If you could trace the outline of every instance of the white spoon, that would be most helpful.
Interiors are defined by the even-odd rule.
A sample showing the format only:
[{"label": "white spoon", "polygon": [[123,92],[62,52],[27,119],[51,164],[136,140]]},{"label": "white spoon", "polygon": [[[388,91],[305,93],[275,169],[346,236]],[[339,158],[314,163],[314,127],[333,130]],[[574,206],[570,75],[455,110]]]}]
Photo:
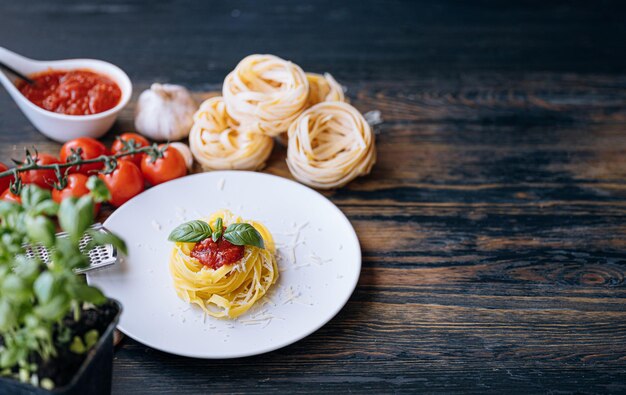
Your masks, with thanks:
[{"label": "white spoon", "polygon": [[132,93],[132,84],[127,74],[118,67],[110,63],[93,59],[72,59],[52,61],[41,61],[30,59],[0,47],[0,62],[25,75],[45,71],[51,69],[60,70],[87,69],[107,76],[117,83],[122,93],[120,101],[115,107],[100,113],[89,115],[68,115],[48,111],[36,105],[23,96],[15,85],[15,81],[0,71],[0,82],[9,93],[25,115],[41,133],[58,142],[64,142],[79,137],[89,137],[98,138],[105,134],[114,123],[120,111],[129,101]]}]

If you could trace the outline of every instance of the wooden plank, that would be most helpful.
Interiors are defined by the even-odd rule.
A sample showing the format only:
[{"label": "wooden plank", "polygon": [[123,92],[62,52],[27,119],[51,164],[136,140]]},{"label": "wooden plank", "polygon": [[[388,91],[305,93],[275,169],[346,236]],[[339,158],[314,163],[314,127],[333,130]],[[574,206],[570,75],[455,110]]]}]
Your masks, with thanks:
[{"label": "wooden plank", "polygon": [[[343,3],[327,0],[294,3],[288,0],[274,0],[270,5],[248,0],[234,2],[174,0],[155,5],[149,2],[117,2],[108,4],[92,1],[77,3],[70,0],[45,1],[34,0],[25,8],[19,3],[6,3],[2,5],[3,22],[0,26],[0,35],[7,46],[28,56],[47,58],[91,57],[108,59],[128,70],[134,79],[175,81],[198,84],[218,81],[206,77],[223,76],[245,55],[258,52],[273,53],[289,58],[313,71],[331,71],[342,79],[366,80],[379,79],[411,79],[427,71],[442,71],[454,75],[460,71],[507,70],[586,72],[622,72],[626,66],[626,55],[621,50],[626,29],[623,16],[623,2],[604,2],[599,5],[585,1],[537,3],[524,1],[506,2],[413,1],[389,0]],[[54,31],[56,40],[54,45],[41,37]],[[23,21],[30,21],[30,31]]]},{"label": "wooden plank", "polygon": [[[626,144],[621,124],[626,96],[621,78],[533,75],[520,79],[466,75],[461,84],[442,77],[403,84],[379,81],[349,85],[352,103],[363,111],[379,108],[385,120],[378,133],[379,161],[372,174],[336,191],[324,192],[349,216],[362,242],[364,267],[359,285],[349,304],[330,324],[301,342],[268,355],[227,362],[196,361],[164,355],[126,338],[117,354],[115,390],[126,393],[160,390],[174,383],[184,391],[231,391],[233,378],[247,392],[274,390],[308,392],[313,384],[317,390],[402,391],[435,388],[457,391],[472,389],[574,390],[581,374],[592,375],[585,383],[595,390],[622,390],[626,364],[625,242],[626,190],[623,169]],[[289,178],[283,147],[277,147],[265,171]],[[3,157],[16,152],[16,146],[35,141],[30,137],[4,136]],[[124,111],[115,131],[132,131],[132,105]],[[528,124],[506,114],[532,114]],[[58,150],[57,143],[43,142],[41,150]],[[219,92],[196,93],[198,101]]]}]

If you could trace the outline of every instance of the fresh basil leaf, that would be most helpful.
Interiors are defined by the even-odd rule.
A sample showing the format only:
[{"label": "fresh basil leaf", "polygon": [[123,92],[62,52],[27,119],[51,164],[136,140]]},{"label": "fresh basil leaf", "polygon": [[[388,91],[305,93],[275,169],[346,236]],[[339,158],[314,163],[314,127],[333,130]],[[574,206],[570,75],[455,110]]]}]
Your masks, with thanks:
[{"label": "fresh basil leaf", "polygon": [[111,194],[105,183],[101,179],[96,176],[90,176],[86,184],[87,188],[91,191],[91,195],[92,195],[95,202],[99,203],[109,201],[111,198]]},{"label": "fresh basil leaf", "polygon": [[8,300],[5,299],[0,301],[0,331],[6,331],[17,324],[17,318],[15,312],[12,307]]},{"label": "fresh basil leaf", "polygon": [[86,348],[82,340],[79,336],[75,336],[72,342],[69,347],[69,350],[74,353],[78,354],[82,354],[86,352]]},{"label": "fresh basil leaf", "polygon": [[79,244],[68,238],[61,237],[63,238],[57,238],[55,247],[52,251],[52,256],[51,261],[65,268],[75,269],[87,267],[89,264],[89,256],[80,252]]},{"label": "fresh basil leaf", "polygon": [[102,232],[94,230],[90,230],[87,232],[91,237],[92,239],[85,249],[90,250],[98,245],[102,245],[111,244],[118,250],[124,254],[127,254],[127,247],[125,242],[115,234],[107,232]]},{"label": "fresh basil leaf", "polygon": [[97,330],[95,329],[91,329],[83,336],[85,345],[87,349],[88,350],[92,348],[97,342],[99,339],[99,334]]},{"label": "fresh basil leaf", "polygon": [[84,233],[93,222],[94,220],[94,202],[90,195],[85,195],[78,199],[70,197],[63,200],[60,206],[58,216],[61,228],[68,233],[71,239],[75,241],[80,240]]},{"label": "fresh basil leaf", "polygon": [[54,389],[55,385],[53,381],[50,378],[46,377],[41,379],[39,385],[46,390],[51,391]]},{"label": "fresh basil leaf", "polygon": [[93,198],[89,195],[84,195],[77,200],[76,206],[78,213],[79,226],[75,227],[79,238],[83,236],[84,232],[93,224],[94,220],[95,211]]},{"label": "fresh basil leaf", "polygon": [[51,299],[48,303],[38,305],[35,309],[35,313],[39,316],[43,318],[51,321],[55,321],[61,319],[69,310],[70,306],[70,302],[68,298],[65,294],[59,294]]},{"label": "fresh basil leaf", "polygon": [[9,267],[5,266],[0,266],[0,283],[9,273],[10,275],[11,270]]},{"label": "fresh basil leaf", "polygon": [[14,202],[4,201],[0,201],[0,216],[5,216],[9,214],[10,213],[16,213],[22,210],[22,206]]},{"label": "fresh basil leaf", "polygon": [[[16,206],[20,209],[14,211],[10,211],[2,214],[1,218],[3,221],[3,228],[8,229],[13,229],[13,233],[5,233],[1,236],[4,240],[4,236],[8,235],[14,238],[21,238],[22,236],[18,236],[17,233],[25,233],[25,227],[23,218],[24,214],[24,210],[22,206]],[[11,244],[6,244],[7,247]]]},{"label": "fresh basil leaf", "polygon": [[63,230],[68,231],[73,227],[75,222],[77,222],[77,214],[76,207],[77,198],[73,197],[70,197],[63,199],[60,205],[58,215],[59,224]]},{"label": "fresh basil leaf", "polygon": [[33,208],[40,203],[46,200],[51,199],[51,192],[31,184],[30,184],[23,187],[20,195],[24,208],[29,209]]},{"label": "fresh basil leaf", "polygon": [[11,274],[6,277],[2,283],[2,294],[11,300],[19,301],[21,300],[28,299],[30,295],[29,288],[26,283],[22,278],[15,274]]},{"label": "fresh basil leaf", "polygon": [[62,344],[66,344],[70,341],[71,337],[71,330],[69,327],[65,326],[60,326],[59,329],[59,333],[57,337],[57,340]]},{"label": "fresh basil leaf", "polygon": [[34,259],[29,258],[25,255],[20,254],[14,257],[14,265],[13,272],[19,276],[23,279],[31,283],[34,279],[39,273],[39,263]]},{"label": "fresh basil leaf", "polygon": [[36,315],[29,313],[27,313],[24,317],[23,319],[26,326],[26,327],[31,328],[35,328],[40,326],[41,320]]},{"label": "fresh basil leaf", "polygon": [[222,235],[223,233],[223,220],[221,217],[216,219],[216,230],[213,232],[212,237],[212,241],[217,242]]},{"label": "fresh basil leaf", "polygon": [[5,349],[0,356],[0,368],[9,368],[16,364],[17,363],[19,350],[18,348],[13,347],[11,348]]},{"label": "fresh basil leaf", "polygon": [[36,205],[34,208],[34,212],[37,214],[44,214],[50,216],[56,215],[58,211],[59,207],[58,203],[52,200],[44,200]]},{"label": "fresh basil leaf", "polygon": [[78,283],[73,285],[70,289],[72,294],[76,299],[80,301],[87,302],[97,305],[104,303],[106,300],[106,298],[102,292],[97,288],[88,285],[83,283]]},{"label": "fresh basil leaf", "polygon": [[260,248],[265,248],[263,239],[259,232],[251,225],[247,223],[236,223],[228,226],[223,235],[223,237],[231,243],[237,245],[248,245]]},{"label": "fresh basil leaf", "polygon": [[55,224],[49,219],[41,214],[34,217],[27,215],[25,219],[27,234],[31,241],[42,244],[46,246],[51,246],[55,240]]},{"label": "fresh basil leaf", "polygon": [[209,224],[200,220],[194,220],[182,224],[175,228],[170,234],[168,238],[169,241],[180,242],[198,242],[212,236],[213,232]]},{"label": "fresh basil leaf", "polygon": [[43,325],[42,325],[32,329],[31,334],[40,339],[47,339],[49,335],[49,329],[47,328]]},{"label": "fresh basil leaf", "polygon": [[51,299],[54,292],[55,279],[50,271],[45,271],[39,275],[34,284],[34,292],[38,299],[41,304],[45,304]]}]

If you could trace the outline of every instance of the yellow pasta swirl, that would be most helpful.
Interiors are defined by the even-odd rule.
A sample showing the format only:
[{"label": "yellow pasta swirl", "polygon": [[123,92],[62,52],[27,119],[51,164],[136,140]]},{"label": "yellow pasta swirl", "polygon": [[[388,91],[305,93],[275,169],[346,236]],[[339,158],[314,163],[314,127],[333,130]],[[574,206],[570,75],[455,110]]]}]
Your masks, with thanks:
[{"label": "yellow pasta swirl", "polygon": [[243,258],[234,265],[226,265],[214,270],[203,265],[196,259],[190,256],[195,243],[176,243],[171,253],[169,265],[177,295],[186,302],[198,305],[209,315],[220,318],[236,318],[250,309],[256,301],[263,297],[271,286],[276,283],[279,275],[275,255],[275,245],[271,234],[261,223],[254,221],[245,221],[226,210],[221,210],[211,215],[207,222],[215,229],[215,220],[219,217],[223,218],[225,227],[231,224],[245,222],[250,224],[262,235],[265,245],[264,249],[246,245]]},{"label": "yellow pasta swirl", "polygon": [[309,91],[309,82],[303,70],[297,65],[273,55],[250,55],[243,59],[229,75],[225,78],[223,86],[223,95],[229,114],[244,127],[251,125],[259,128],[269,136],[276,136],[286,131],[291,123],[307,107]]},{"label": "yellow pasta swirl", "polygon": [[[308,105],[309,107],[324,101],[337,101],[348,102],[344,94],[342,86],[333,78],[331,74],[327,73],[323,75],[314,73],[305,73],[309,82],[309,92]],[[288,145],[288,137],[287,132],[280,134],[277,138],[277,140],[281,145],[286,146]]]},{"label": "yellow pasta swirl", "polygon": [[322,102],[303,112],[289,128],[288,135],[287,164],[293,176],[301,182],[315,188],[326,189],[340,187],[359,176],[368,174],[376,160],[375,140],[370,126],[359,112],[349,104],[342,102]]},{"label": "yellow pasta swirl", "polygon": [[312,106],[321,102],[328,101],[339,101],[343,102],[346,101],[342,86],[328,73],[322,75],[314,73],[306,73],[306,76],[309,82],[309,92],[308,105]]},{"label": "yellow pasta swirl", "polygon": [[222,97],[214,97],[203,102],[194,116],[194,122],[189,137],[189,143],[190,149],[196,160],[200,163],[204,170],[223,170],[227,169],[246,170],[258,170],[263,167],[272,150],[274,144],[273,139],[263,134],[257,129],[240,130],[240,126],[228,113]]}]

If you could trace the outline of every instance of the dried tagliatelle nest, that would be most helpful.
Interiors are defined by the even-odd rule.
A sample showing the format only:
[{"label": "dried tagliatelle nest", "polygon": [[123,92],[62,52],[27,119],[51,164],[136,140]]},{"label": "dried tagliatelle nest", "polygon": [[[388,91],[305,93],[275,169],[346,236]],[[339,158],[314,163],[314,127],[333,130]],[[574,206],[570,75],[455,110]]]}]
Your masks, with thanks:
[{"label": "dried tagliatelle nest", "polygon": [[271,152],[274,138],[287,146],[287,164],[293,176],[302,183],[321,189],[341,187],[358,176],[368,174],[376,159],[374,139],[371,127],[360,113],[348,103],[342,86],[330,74],[305,73],[298,65],[273,55],[256,54],[245,57],[225,79],[222,88],[223,96],[205,101],[194,116],[194,123],[189,138],[189,144],[193,155],[205,170],[222,169],[236,169],[257,170],[263,167]]},{"label": "dried tagliatelle nest", "polygon": [[247,125],[244,129],[237,121],[233,119],[227,111],[226,106],[222,97],[213,97],[203,102],[194,116],[194,123],[189,136],[189,146],[196,160],[200,163],[204,170],[222,170],[226,169],[245,170],[258,170],[263,167],[272,150],[274,143],[272,138],[262,133],[259,129],[255,129],[254,125]]},{"label": "dried tagliatelle nest", "polygon": [[368,174],[376,160],[375,139],[370,126],[358,110],[348,103],[335,101],[333,102],[322,102],[313,106],[301,114],[289,127],[288,134],[287,164],[293,176],[299,181],[305,184],[316,188],[325,189],[340,187],[357,177]]},{"label": "dried tagliatelle nest", "polygon": [[321,102],[328,101],[339,101],[344,102],[346,101],[343,88],[329,73],[324,73],[324,75],[313,73],[305,73],[309,82],[309,94],[308,105],[312,106]]},{"label": "dried tagliatelle nest", "polygon": [[297,65],[273,55],[250,55],[240,61],[234,70],[225,78],[223,86],[223,95],[229,114],[242,125],[254,125],[267,135],[272,137],[286,131],[290,125],[307,106],[309,94],[309,82],[303,70]]},{"label": "dried tagliatelle nest", "polygon": [[[336,101],[347,102],[344,93],[343,87],[328,73],[324,73],[324,75],[313,73],[306,73],[306,76],[309,82],[309,86],[308,107],[312,106],[321,102],[328,101]],[[288,137],[286,132],[277,136],[277,139],[281,145],[287,146],[288,142]]]}]

